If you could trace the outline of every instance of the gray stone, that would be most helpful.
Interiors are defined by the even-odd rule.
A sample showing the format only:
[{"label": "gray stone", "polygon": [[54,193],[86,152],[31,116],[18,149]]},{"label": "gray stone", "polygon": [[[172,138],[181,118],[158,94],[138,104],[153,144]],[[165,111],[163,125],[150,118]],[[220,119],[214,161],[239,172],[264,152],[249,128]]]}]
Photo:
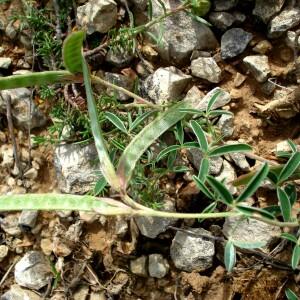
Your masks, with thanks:
[{"label": "gray stone", "polygon": [[6,27],[5,32],[6,36],[12,40],[16,37],[18,33],[16,27],[15,29],[14,24],[15,20],[14,22],[13,20],[9,22]]},{"label": "gray stone", "polygon": [[231,14],[227,12],[211,12],[209,15],[209,21],[215,26],[219,29],[224,31],[228,28],[234,23],[235,19],[235,17]]},{"label": "gray stone", "polygon": [[34,168],[31,168],[24,173],[24,178],[30,179],[32,180],[36,179],[38,175],[38,171]]},{"label": "gray stone", "polygon": [[223,168],[220,175],[214,178],[217,179],[215,180],[222,181],[228,190],[233,194],[235,194],[237,191],[236,186],[235,188],[232,184],[232,181],[236,179],[236,174],[235,170],[231,165],[230,163],[225,160],[223,162]]},{"label": "gray stone", "polygon": [[[196,272],[203,271],[211,267],[213,263],[213,258],[215,254],[215,250],[214,241],[206,238],[193,236],[181,231],[177,231],[172,243],[170,250],[171,257],[176,267],[181,270],[189,272],[196,271]],[[189,230],[196,234],[212,235],[211,233],[201,228],[190,228]]]},{"label": "gray stone", "polygon": [[19,215],[18,226],[20,226],[21,228],[28,229],[32,229],[35,227],[38,215],[38,211],[34,210],[23,210],[21,213],[20,217]]},{"label": "gray stone", "polygon": [[214,10],[217,11],[226,11],[231,9],[235,7],[238,1],[239,0],[214,0],[213,2],[214,6]]},{"label": "gray stone", "polygon": [[223,114],[220,118],[217,124],[217,125],[220,129],[221,133],[222,136],[228,138],[226,137],[230,137],[233,134],[234,130],[234,116],[232,115]]},{"label": "gray stone", "polygon": [[283,33],[292,28],[300,24],[300,7],[295,7],[293,8],[287,8],[284,10],[270,21],[268,29],[268,36],[271,38],[277,38],[284,34]]},{"label": "gray stone", "polygon": [[[197,170],[199,171],[199,169],[201,162],[203,158],[203,154],[200,149],[195,149],[197,148],[193,149],[189,149],[187,153],[187,156],[190,161]],[[220,174],[223,164],[223,159],[220,157],[214,157],[209,159],[210,163],[209,172],[209,174],[213,175],[217,175]]]},{"label": "gray stone", "polygon": [[[135,217],[135,220],[138,227],[142,235],[153,239],[157,237],[160,233],[165,232],[168,228],[170,226],[175,224],[177,220],[177,219],[168,218],[154,217],[145,217],[139,216],[141,217]],[[166,211],[175,211],[175,206],[173,202],[171,201],[165,201],[164,203],[163,210]]]},{"label": "gray stone", "polygon": [[256,0],[255,3],[255,7],[253,11],[253,14],[259,17],[263,22],[267,24],[271,18],[281,10],[284,4],[285,0]]},{"label": "gray stone", "polygon": [[147,277],[147,273],[146,264],[147,258],[146,256],[142,256],[138,258],[130,261],[130,269],[132,273],[138,275],[138,276]]},{"label": "gray stone", "polygon": [[51,270],[50,265],[48,261],[42,252],[34,251],[30,251],[25,254],[16,264],[14,274],[16,282],[21,286],[36,290],[38,290],[45,286],[49,283],[53,276]]},{"label": "gray stone", "polygon": [[248,69],[254,77],[258,82],[265,82],[268,78],[271,72],[270,67],[268,61],[268,57],[264,55],[252,55],[250,56],[246,56],[243,60],[244,63]]},{"label": "gray stone", "polygon": [[13,149],[12,145],[9,145],[5,144],[1,146],[0,150],[0,157],[2,158],[1,165],[2,167],[7,168],[11,168],[14,166],[14,162]]},{"label": "gray stone", "polygon": [[208,80],[208,81],[213,83],[217,83],[221,81],[221,78],[222,72],[220,68],[212,57],[199,57],[191,62],[191,67],[192,75],[193,75],[200,78]]},{"label": "gray stone", "polygon": [[9,250],[9,249],[7,245],[0,245],[0,262],[1,262],[7,257]]},{"label": "gray stone", "polygon": [[99,218],[99,214],[94,212],[80,211],[79,212],[80,220],[81,220],[89,224],[93,223],[94,222]]},{"label": "gray stone", "polygon": [[243,23],[246,19],[246,15],[238,11],[234,11],[233,13],[232,11],[232,14],[235,20],[234,22],[235,24],[239,24]]},{"label": "gray stone", "polygon": [[225,222],[223,226],[223,232],[226,237],[235,240],[245,242],[267,242],[267,246],[270,245],[274,241],[274,237],[279,237],[281,233],[280,227],[274,226],[258,220],[252,219],[246,219],[242,217],[230,217],[225,219]]},{"label": "gray stone", "polygon": [[132,54],[123,50],[117,50],[113,51],[112,49],[109,49],[106,55],[105,60],[107,62],[119,68],[122,68],[128,66],[133,59],[134,57]]},{"label": "gray stone", "polygon": [[[182,11],[166,18],[162,24],[158,24],[151,27],[151,32],[156,36],[162,36],[160,45],[156,48],[162,58],[173,64],[183,64],[187,62],[193,50],[197,49],[200,50],[215,50],[218,45],[218,43],[213,33],[208,26],[196,21],[184,11]],[[154,18],[164,14],[163,9],[158,0],[152,0],[153,12],[153,16]],[[180,0],[166,0],[164,2],[166,9],[174,8],[182,4]],[[165,29],[161,32],[162,27]]]},{"label": "gray stone", "polygon": [[[39,109],[31,99],[31,91],[26,88],[18,88],[16,89],[4,90],[0,92],[3,98],[0,97],[0,113],[6,112],[6,105],[8,97],[10,97],[12,106],[12,115],[14,119],[16,125],[27,130],[30,124],[30,129],[36,128],[43,127],[46,123],[48,119],[47,118],[44,113],[39,110]],[[31,114],[29,109],[31,105]]]},{"label": "gray stone", "polygon": [[0,300],[42,300],[43,298],[31,291],[26,289],[22,289],[19,285],[15,284],[13,284],[8,291],[3,294],[0,298]]},{"label": "gray stone", "polygon": [[232,153],[230,154],[229,155],[231,159],[232,159],[236,166],[237,166],[242,170],[246,172],[248,172],[250,170],[250,166],[244,154],[240,153]]},{"label": "gray stone", "polygon": [[242,53],[246,48],[248,44],[254,36],[251,33],[247,32],[240,28],[232,28],[227,31],[222,35],[221,42],[221,55],[222,59],[226,59],[235,57]]},{"label": "gray stone", "polygon": [[265,82],[260,85],[260,89],[262,93],[268,96],[272,94],[276,88],[276,85],[268,80],[268,81]]},{"label": "gray stone", "polygon": [[64,145],[60,145],[56,147],[55,152],[54,163],[58,180],[58,185],[61,191],[65,193],[74,193],[83,194],[91,190],[98,179],[100,175],[97,151],[93,144],[85,145],[84,146],[76,144],[66,144]]},{"label": "gray stone", "polygon": [[294,31],[288,31],[286,37],[285,41],[286,41],[287,46],[293,49],[294,49],[296,45],[296,47],[300,47],[300,39],[298,36],[297,42],[295,45],[296,32]]},{"label": "gray stone", "polygon": [[124,216],[117,216],[116,219],[115,225],[115,229],[114,231],[116,235],[120,237],[124,237],[126,234],[128,230],[128,223]]},{"label": "gray stone", "polygon": [[6,217],[1,220],[1,227],[8,235],[15,236],[19,236],[21,235],[21,231],[18,225],[19,214],[8,214]]},{"label": "gray stone", "polygon": [[81,286],[77,289],[76,290],[73,295],[74,300],[86,300],[88,296],[89,292],[89,286],[87,285],[79,285]]},{"label": "gray stone", "polygon": [[169,270],[169,265],[166,259],[165,260],[161,254],[152,254],[150,255],[149,256],[149,265],[148,269],[149,273],[150,276],[156,278],[162,278],[167,275],[167,274]]},{"label": "gray stone", "polygon": [[[126,89],[130,91],[133,91],[134,85],[134,81],[128,77],[120,74],[106,72],[105,75],[105,79],[109,82],[114,84],[118,86]],[[130,99],[130,96],[121,92],[114,90],[110,88],[107,88],[107,93],[112,96],[114,96],[115,95],[118,100],[123,101]]]},{"label": "gray stone", "polygon": [[86,28],[88,34],[92,34],[96,31],[102,33],[106,33],[116,24],[117,20],[117,5],[115,1],[111,0],[90,0],[85,4],[77,8],[77,18],[79,26]]},{"label": "gray stone", "polygon": [[146,79],[143,85],[143,88],[145,92],[155,103],[160,104],[166,103],[170,100],[178,100],[189,82],[190,82],[192,77],[185,74],[175,67],[171,67],[163,68],[162,67],[158,69]]},{"label": "gray stone", "polygon": [[12,59],[7,57],[0,57],[0,68],[4,69],[8,69],[10,66],[12,62]]},{"label": "gray stone", "polygon": [[129,2],[131,2],[138,10],[143,11],[145,10],[147,6],[148,0],[129,0]]}]

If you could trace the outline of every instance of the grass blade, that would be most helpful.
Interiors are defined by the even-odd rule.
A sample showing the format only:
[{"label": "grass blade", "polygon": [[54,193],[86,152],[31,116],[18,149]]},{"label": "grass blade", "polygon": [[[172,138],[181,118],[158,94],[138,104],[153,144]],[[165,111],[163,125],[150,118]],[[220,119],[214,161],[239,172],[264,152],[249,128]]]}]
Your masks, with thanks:
[{"label": "grass blade", "polygon": [[288,287],[285,291],[285,294],[287,298],[287,300],[299,300],[298,296],[290,289]]},{"label": "grass blade", "polygon": [[236,253],[235,248],[233,242],[229,241],[227,241],[224,252],[224,261],[226,269],[229,272],[231,272],[236,262]]},{"label": "grass blade", "polygon": [[246,144],[233,144],[231,145],[217,146],[210,150],[209,153],[209,157],[219,156],[234,152],[244,152],[251,151],[252,149],[252,147]]},{"label": "grass blade", "polygon": [[182,147],[179,145],[172,145],[168,147],[161,151],[158,155],[156,159],[156,161],[158,161],[165,157],[168,154],[174,151],[176,151],[180,149]]},{"label": "grass blade", "polygon": [[233,202],[233,198],[231,194],[228,190],[221,182],[217,181],[214,177],[210,176],[207,176],[207,180],[209,184],[213,189],[217,195],[218,195],[222,202],[228,205],[231,205]]},{"label": "grass blade", "polygon": [[294,247],[292,255],[291,264],[293,269],[296,269],[299,263],[300,257],[300,246],[296,244]]},{"label": "grass blade", "polygon": [[290,158],[281,171],[279,175],[279,181],[282,182],[288,179],[297,169],[300,164],[300,152],[295,152]]},{"label": "grass blade", "polygon": [[148,111],[150,112],[146,112],[141,115],[138,116],[132,123],[129,129],[129,132],[133,131],[138,125],[139,125],[154,112],[152,111]]},{"label": "grass blade", "polygon": [[197,186],[203,194],[205,194],[209,199],[213,199],[214,197],[214,196],[208,189],[205,185],[198,177],[194,175],[193,178],[193,179],[195,182]]},{"label": "grass blade", "polygon": [[297,152],[297,146],[292,140],[288,139],[287,142],[289,145],[293,153],[294,151],[294,153]]},{"label": "grass blade", "polygon": [[178,110],[181,108],[187,107],[190,104],[187,102],[181,102],[174,105],[165,111],[161,113],[150,123],[141,130],[134,138],[126,148],[120,158],[118,166],[117,173],[121,180],[122,188],[125,190],[131,178],[134,169],[137,162],[146,150],[157,138],[183,118],[186,115]]},{"label": "grass blade", "polygon": [[205,154],[208,150],[208,143],[204,132],[200,125],[195,121],[194,120],[190,122],[190,124],[194,133],[196,136],[201,149]]},{"label": "grass blade", "polygon": [[279,200],[281,212],[283,217],[284,221],[289,221],[291,217],[291,204],[289,199],[288,196],[284,190],[279,187],[277,189],[277,196]]},{"label": "grass blade", "polygon": [[250,181],[246,187],[243,191],[239,196],[236,201],[239,202],[245,201],[248,198],[254,194],[268,174],[269,170],[269,167],[267,163],[266,162],[263,166]]},{"label": "grass blade", "polygon": [[127,135],[127,130],[122,120],[116,115],[110,112],[105,112],[105,117],[117,128],[124,133],[126,133]]},{"label": "grass blade", "polygon": [[296,237],[288,233],[283,233],[282,232],[281,237],[286,239],[296,244],[298,243],[296,242],[298,242]]}]

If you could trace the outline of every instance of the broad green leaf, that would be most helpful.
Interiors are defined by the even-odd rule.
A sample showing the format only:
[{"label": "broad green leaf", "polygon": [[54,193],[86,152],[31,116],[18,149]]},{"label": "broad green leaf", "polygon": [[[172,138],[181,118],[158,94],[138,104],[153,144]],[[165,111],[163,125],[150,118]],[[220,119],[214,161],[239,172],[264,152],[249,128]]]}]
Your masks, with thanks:
[{"label": "broad green leaf", "polygon": [[98,115],[96,106],[91,85],[91,81],[89,72],[88,67],[86,63],[84,58],[82,58],[82,62],[84,81],[85,87],[88,106],[88,110],[91,126],[91,128],[93,135],[100,163],[101,172],[104,177],[114,190],[120,191],[120,182],[118,176],[117,176],[113,165],[111,161],[107,151],[106,146],[98,120]]},{"label": "broad green leaf", "polygon": [[80,82],[82,81],[82,78],[74,76],[73,74],[67,71],[46,71],[44,72],[40,72],[32,73],[21,75],[16,75],[4,77],[0,77],[0,90],[13,89],[15,88],[36,86],[47,85],[57,83]]},{"label": "broad green leaf", "polygon": [[296,244],[294,247],[292,255],[291,264],[293,269],[296,269],[299,263],[300,255],[300,246]]},{"label": "broad green leaf", "polygon": [[288,139],[287,141],[293,153],[297,152],[297,146],[292,140]]},{"label": "broad green leaf", "polygon": [[198,178],[203,182],[205,182],[207,176],[209,172],[209,170],[210,164],[208,159],[207,158],[203,158],[200,163]]},{"label": "broad green leaf", "polygon": [[233,198],[231,194],[228,190],[222,183],[211,176],[207,176],[207,180],[209,184],[213,189],[218,196],[219,199],[224,203],[228,205],[231,205],[233,202]]},{"label": "broad green leaf", "polygon": [[291,206],[293,206],[297,200],[297,190],[295,185],[293,184],[287,184],[284,188],[285,191],[288,196]]},{"label": "broad green leaf", "polygon": [[79,32],[74,32],[68,35],[66,39],[64,40],[62,54],[63,52],[63,58],[64,64],[67,70],[72,73],[74,74],[78,73],[82,73],[82,45],[85,38],[85,33],[82,31],[77,31]]},{"label": "broad green leaf", "polygon": [[296,242],[298,242],[296,237],[295,236],[288,233],[283,233],[282,232],[281,237],[286,239],[296,244],[298,243]]},{"label": "broad green leaf", "polygon": [[121,131],[124,133],[127,133],[127,130],[122,120],[116,115],[110,112],[105,112],[105,117],[116,127]]},{"label": "broad green leaf", "polygon": [[297,169],[300,164],[300,152],[295,152],[287,162],[279,175],[279,181],[282,182],[288,179]]},{"label": "broad green leaf", "polygon": [[218,99],[218,98],[223,92],[220,90],[218,91],[214,94],[213,95],[208,102],[206,111],[208,114],[211,110],[214,104]]},{"label": "broad green leaf", "polygon": [[189,102],[179,102],[158,115],[155,119],[141,130],[139,134],[137,134],[126,148],[120,158],[118,166],[117,173],[122,182],[123,191],[127,186],[130,180],[134,169],[136,164],[142,155],[151,144],[160,136],[171,127],[183,118],[186,115],[178,110],[189,106]]},{"label": "broad green leaf", "polygon": [[141,115],[137,116],[137,117],[132,123],[129,129],[129,133],[130,132],[132,131],[138,126],[146,119],[152,114],[153,114],[153,111],[148,111],[150,112],[146,112]]},{"label": "broad green leaf", "polygon": [[269,211],[262,209],[257,208],[244,205],[239,204],[239,205],[236,206],[237,210],[238,210],[245,215],[250,217],[254,214],[258,214],[268,219],[274,219],[274,215],[269,212]]},{"label": "broad green leaf", "polygon": [[179,150],[182,147],[179,145],[172,145],[168,147],[161,151],[158,155],[156,159],[156,161],[158,161],[165,157],[165,156],[171,152]]},{"label": "broad green leaf", "polygon": [[233,242],[229,240],[230,241],[227,241],[224,252],[224,261],[226,269],[230,273],[235,265],[236,261],[236,253],[235,248]]},{"label": "broad green leaf", "polygon": [[244,152],[251,151],[252,149],[252,147],[246,144],[233,144],[231,145],[217,146],[213,148],[209,151],[209,157],[219,156],[234,152]]},{"label": "broad green leaf", "polygon": [[245,249],[252,249],[261,248],[265,246],[266,246],[267,242],[263,241],[249,242],[242,241],[232,240],[232,243],[237,247]]},{"label": "broad green leaf", "polygon": [[196,135],[198,142],[202,151],[205,153],[208,151],[208,143],[204,132],[200,125],[195,121],[193,119],[190,123],[191,126],[195,135]]},{"label": "broad green leaf", "polygon": [[245,201],[247,199],[254,194],[261,184],[262,182],[266,177],[269,171],[269,168],[267,163],[266,162],[263,166],[251,180],[243,191],[239,196],[236,201],[239,202]]},{"label": "broad green leaf", "polygon": [[193,178],[193,179],[195,182],[197,186],[203,194],[205,194],[209,199],[213,199],[214,197],[214,196],[208,189],[205,185],[198,177],[194,175]]},{"label": "broad green leaf", "polygon": [[290,289],[288,287],[285,291],[285,294],[287,298],[287,300],[299,300],[298,296]]},{"label": "broad green leaf", "polygon": [[289,221],[291,217],[291,205],[288,196],[284,190],[279,187],[277,187],[277,196],[279,200],[281,211],[284,221]]}]

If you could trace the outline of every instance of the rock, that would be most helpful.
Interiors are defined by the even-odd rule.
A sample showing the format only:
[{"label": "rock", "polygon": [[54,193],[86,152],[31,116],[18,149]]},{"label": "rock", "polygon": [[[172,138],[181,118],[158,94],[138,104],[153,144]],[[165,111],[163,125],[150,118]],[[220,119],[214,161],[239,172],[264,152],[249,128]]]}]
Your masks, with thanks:
[{"label": "rock", "polygon": [[115,227],[115,231],[114,229],[115,234],[119,237],[124,237],[126,234],[128,230],[128,224],[127,220],[123,217],[121,216],[117,216],[116,218]]},{"label": "rock", "polygon": [[143,11],[145,10],[147,6],[148,0],[130,0],[130,1],[138,10]]},{"label": "rock", "polygon": [[252,13],[257,16],[266,24],[267,24],[272,17],[280,11],[284,4],[285,0],[256,0],[255,3],[255,7]]},{"label": "rock", "polygon": [[41,239],[40,245],[41,249],[46,256],[50,256],[52,252],[54,247],[51,239],[47,238],[42,238],[44,239]]},{"label": "rock", "polygon": [[160,104],[166,103],[170,100],[175,100],[179,98],[189,82],[191,81],[191,76],[186,75],[178,69],[174,67],[161,68],[162,67],[158,69],[151,75],[146,79],[143,85],[143,89],[147,94],[155,103]]},{"label": "rock", "polygon": [[[13,89],[0,91],[4,101],[2,101],[0,96],[0,113],[6,113],[6,102],[8,97],[12,98],[11,99],[12,109],[12,115],[14,119],[16,125],[27,130],[28,130],[29,124],[31,129],[35,128],[42,127],[46,124],[47,118],[44,113],[39,110],[39,109],[31,99],[31,91],[26,88],[16,88],[18,89]],[[30,105],[31,107],[31,114],[29,110]]]},{"label": "rock", "polygon": [[89,224],[90,224],[94,222],[99,218],[99,214],[95,213],[95,212],[79,211],[80,220],[81,220]]},{"label": "rock", "polygon": [[35,168],[31,168],[25,172],[24,175],[25,178],[33,180],[37,178],[38,176],[38,172]]},{"label": "rock", "polygon": [[[138,216],[140,217],[135,217],[135,221],[142,235],[153,239],[157,237],[160,233],[165,232],[168,228],[170,226],[174,224],[178,220],[170,218],[152,217],[146,217]],[[171,201],[165,201],[164,203],[163,210],[168,211],[175,211],[175,206],[173,202]]]},{"label": "rock", "polygon": [[236,166],[237,166],[242,170],[246,172],[250,171],[250,166],[244,154],[240,153],[233,153],[229,154],[229,155],[231,159],[232,159]]},{"label": "rock", "polygon": [[239,0],[214,0],[213,2],[214,6],[214,10],[217,11],[226,11],[231,9],[235,7],[238,1]]},{"label": "rock", "polygon": [[130,269],[132,273],[138,275],[138,276],[147,277],[147,273],[146,264],[147,258],[146,256],[142,256],[138,258],[130,261]]},{"label": "rock", "polygon": [[283,33],[292,28],[300,24],[300,6],[292,8],[287,8],[284,10],[278,15],[271,20],[268,27],[268,36],[271,38],[277,38],[284,34]]},{"label": "rock", "polygon": [[264,55],[252,55],[250,56],[246,56],[243,60],[244,63],[248,69],[254,77],[258,82],[265,82],[268,78],[271,72],[270,67],[268,61],[268,57]]},{"label": "rock", "polygon": [[272,44],[267,40],[263,40],[259,42],[258,42],[254,48],[253,49],[254,52],[261,54],[265,54],[269,52],[271,49],[272,51]]},{"label": "rock", "polygon": [[276,85],[268,80],[268,81],[265,82],[260,85],[260,89],[262,93],[268,96],[272,94],[276,88]]},{"label": "rock", "polygon": [[1,262],[7,257],[9,250],[9,249],[7,245],[0,245],[0,262]]},{"label": "rock", "polygon": [[[200,164],[202,159],[203,159],[203,155],[200,149],[193,148],[188,150],[187,155],[188,158],[195,168],[199,171]],[[223,164],[223,159],[220,157],[213,157],[208,160],[210,161],[209,174],[213,175],[217,175],[220,174]]]},{"label": "rock", "polygon": [[5,168],[9,168],[13,167],[14,163],[13,148],[11,145],[2,145],[1,148],[1,153],[2,159],[1,166]]},{"label": "rock", "polygon": [[58,185],[61,191],[65,193],[74,193],[83,194],[91,190],[98,179],[100,175],[97,152],[93,144],[84,145],[72,144],[67,144],[63,145],[56,146],[55,152],[54,163],[58,180]]},{"label": "rock", "polygon": [[224,31],[234,23],[235,19],[235,17],[231,14],[227,12],[223,12],[223,11],[221,12],[211,12],[209,15],[209,20],[214,26],[223,31]]},{"label": "rock", "polygon": [[237,72],[234,79],[234,87],[238,87],[242,85],[246,79],[247,77],[244,75],[238,72]]},{"label": "rock", "polygon": [[[189,272],[195,271],[198,272],[203,271],[211,267],[212,267],[215,250],[214,241],[209,239],[200,237],[192,236],[184,232],[178,231],[177,232],[172,242],[170,250],[171,257],[176,267],[181,270]],[[189,230],[196,234],[211,235],[211,233],[201,228],[190,228]]]},{"label": "rock", "polygon": [[162,278],[167,275],[167,274],[169,270],[169,265],[166,259],[165,260],[161,254],[152,254],[150,255],[149,256],[149,265],[148,269],[149,273],[150,276],[156,278]]},{"label": "rock", "polygon": [[38,211],[34,210],[28,211],[30,210],[23,210],[21,213],[21,214],[18,221],[18,225],[21,229],[30,230],[34,228],[35,227],[38,215]]},{"label": "rock", "polygon": [[[134,85],[134,81],[128,77],[120,74],[106,72],[105,75],[105,79],[109,82],[119,86],[120,87],[124,88],[130,91],[133,91]],[[131,98],[131,97],[126,94],[123,93],[109,88],[107,88],[107,94],[111,96],[113,96],[115,95],[117,99],[121,101],[125,101]]]},{"label": "rock", "polygon": [[102,33],[106,33],[116,24],[117,20],[117,3],[113,0],[90,0],[85,4],[77,8],[77,18],[79,26],[86,28],[88,34],[92,34],[96,31]]},{"label": "rock", "polygon": [[8,234],[12,236],[19,236],[21,235],[21,231],[18,225],[19,214],[8,214],[5,218],[1,220],[1,228]]},{"label": "rock", "polygon": [[210,81],[208,82],[217,83],[221,81],[221,76],[222,72],[220,68],[212,57],[199,57],[191,62],[191,67],[192,75]]},{"label": "rock", "polygon": [[[278,142],[280,143],[276,144],[276,148],[272,151],[276,153],[277,152],[291,152],[291,149],[287,141],[281,141],[283,142]],[[300,150],[300,145],[298,145],[298,149]]]},{"label": "rock", "polygon": [[297,43],[296,46],[295,44],[296,32],[294,31],[288,31],[286,37],[285,41],[286,41],[287,46],[293,49],[294,49],[295,46],[297,47],[300,47],[300,38],[297,39]]},{"label": "rock", "polygon": [[31,291],[26,289],[22,289],[19,285],[15,284],[13,284],[10,288],[10,290],[3,294],[0,298],[0,300],[42,300],[43,298]]},{"label": "rock", "polygon": [[246,15],[238,11],[234,11],[232,14],[235,19],[235,22],[233,23],[239,24],[243,23],[246,19]]},{"label": "rock", "polygon": [[233,186],[232,183],[233,180],[236,179],[236,175],[235,170],[231,165],[230,163],[225,160],[223,162],[223,170],[222,170],[220,175],[214,178],[217,179],[215,180],[221,181],[232,194],[235,194],[237,191],[236,187]]},{"label": "rock", "polygon": [[30,251],[23,256],[21,260],[19,260],[15,266],[14,276],[17,283],[21,286],[36,290],[38,290],[45,286],[49,283],[53,276],[51,270],[50,265],[48,261],[42,253],[37,251]]},{"label": "rock", "polygon": [[106,295],[105,297],[105,292],[103,291],[99,291],[101,292],[91,292],[89,300],[107,300]]},{"label": "rock", "polygon": [[251,33],[247,32],[240,28],[232,28],[227,31],[222,35],[221,42],[221,55],[222,59],[226,59],[235,57],[242,53],[246,48],[248,44],[254,36]]},{"label": "rock", "polygon": [[0,68],[4,69],[8,69],[10,66],[12,62],[11,58],[4,57],[0,57]]},{"label": "rock", "polygon": [[14,25],[15,21],[13,20],[11,21],[7,24],[7,25],[5,29],[5,33],[8,38],[12,40],[15,39],[18,33],[17,30],[18,30]]},{"label": "rock", "polygon": [[83,300],[87,299],[89,292],[89,286],[87,285],[80,285],[78,289],[75,291],[73,295],[74,299],[75,300]]},{"label": "rock", "polygon": [[[163,59],[175,65],[183,64],[187,62],[193,50],[214,50],[219,45],[213,33],[208,26],[196,21],[184,11],[181,11],[167,18],[162,22],[153,26],[150,30],[156,36],[161,36],[161,42],[157,49],[158,52]],[[158,0],[152,0],[153,14],[153,18],[157,17],[165,13]],[[182,4],[180,0],[165,0],[164,2],[166,9],[174,8]],[[164,30],[160,31],[163,26]]]},{"label": "rock", "polygon": [[217,124],[217,125],[220,129],[221,133],[221,135],[226,138],[231,137],[234,131],[234,116],[232,115],[222,114]]},{"label": "rock", "polygon": [[279,237],[281,233],[280,227],[274,226],[258,220],[252,219],[251,218],[247,219],[242,217],[230,217],[225,219],[225,222],[223,226],[223,232],[226,237],[234,240],[246,242],[267,242],[267,247],[274,241],[274,237]]},{"label": "rock", "polygon": [[111,49],[109,49],[106,55],[105,60],[107,62],[119,68],[122,68],[128,66],[133,59],[134,57],[132,54],[124,50],[120,50],[120,49],[114,51]]}]

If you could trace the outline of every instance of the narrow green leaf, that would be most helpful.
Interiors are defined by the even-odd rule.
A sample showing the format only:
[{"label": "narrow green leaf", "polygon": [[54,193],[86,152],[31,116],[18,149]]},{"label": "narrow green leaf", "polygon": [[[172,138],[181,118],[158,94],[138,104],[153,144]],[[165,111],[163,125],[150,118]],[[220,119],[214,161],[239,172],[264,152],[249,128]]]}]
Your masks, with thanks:
[{"label": "narrow green leaf", "polygon": [[207,158],[203,158],[200,163],[198,178],[203,182],[205,182],[207,176],[209,172],[209,170],[210,164],[208,159]]},{"label": "narrow green leaf", "polygon": [[193,179],[195,182],[197,186],[203,194],[204,194],[210,199],[214,199],[214,195],[210,192],[203,182],[196,176],[194,174]]},{"label": "narrow green leaf", "polygon": [[288,179],[297,169],[300,164],[300,152],[295,152],[288,161],[285,165],[281,172],[279,176],[279,181],[282,182]]},{"label": "narrow green leaf", "polygon": [[224,261],[226,269],[230,273],[235,265],[236,261],[236,253],[234,245],[231,241],[227,241],[224,252]]},{"label": "narrow green leaf", "polygon": [[292,140],[288,139],[287,141],[293,153],[297,152],[297,146]]},{"label": "narrow green leaf", "polygon": [[298,243],[296,242],[298,242],[296,237],[295,236],[288,233],[283,233],[282,232],[281,237],[286,239],[296,244]]},{"label": "narrow green leaf", "polygon": [[196,114],[204,115],[204,112],[200,110],[187,108],[185,109],[180,109],[180,112],[188,114],[194,114],[198,115]]},{"label": "narrow green leaf", "polygon": [[233,113],[229,111],[223,110],[213,110],[211,111],[210,111],[208,115],[211,117],[216,117],[222,115],[228,115],[233,116]]},{"label": "narrow green leaf", "polygon": [[231,205],[233,202],[233,198],[231,194],[225,186],[220,182],[213,177],[211,176],[207,176],[207,180],[209,184],[213,189],[218,196],[219,199],[224,203],[228,205]]},{"label": "narrow green leaf", "polygon": [[258,214],[268,219],[274,219],[274,215],[269,212],[269,211],[262,209],[257,208],[244,205],[238,204],[236,207],[239,211],[245,215],[250,217],[254,214]]},{"label": "narrow green leaf", "polygon": [[183,148],[199,148],[199,144],[196,142],[187,142],[183,144],[182,147]]},{"label": "narrow green leaf", "polygon": [[[212,203],[208,205],[205,209],[203,209],[202,213],[209,213],[213,212],[216,208],[217,206],[217,202],[212,202]],[[198,219],[198,223],[202,223],[204,220],[205,219]]]},{"label": "narrow green leaf", "polygon": [[195,135],[196,135],[198,142],[202,151],[205,153],[208,151],[208,143],[204,132],[200,125],[195,121],[193,119],[190,123],[191,126]]},{"label": "narrow green leaf", "polygon": [[168,147],[161,151],[158,155],[156,159],[156,161],[158,161],[165,157],[165,156],[171,152],[179,150],[182,147],[179,145],[172,145]]},{"label": "narrow green leaf", "polygon": [[208,102],[206,111],[208,114],[211,110],[214,104],[218,99],[218,98],[223,92],[220,90],[218,91],[214,94],[213,95]]},{"label": "narrow green leaf", "polygon": [[105,112],[105,117],[116,127],[121,131],[124,133],[127,133],[127,130],[122,120],[116,115],[110,112]]},{"label": "narrow green leaf", "polygon": [[107,181],[112,187],[115,191],[120,191],[120,184],[118,176],[117,176],[113,165],[111,161],[107,151],[105,142],[103,138],[102,133],[100,126],[98,122],[98,115],[96,106],[91,85],[89,70],[84,58],[83,58],[82,62],[84,81],[85,87],[88,106],[88,111],[90,119],[92,131],[100,163],[101,172]]},{"label": "narrow green leaf", "polygon": [[290,289],[288,287],[285,291],[285,294],[287,298],[287,300],[299,300],[298,296]]},{"label": "narrow green leaf", "polygon": [[296,244],[294,247],[292,255],[291,264],[293,269],[296,269],[299,263],[300,255],[300,246]]},{"label": "narrow green leaf", "polygon": [[78,73],[82,73],[82,45],[85,38],[85,33],[82,31],[77,31],[79,32],[74,32],[68,35],[66,39],[64,40],[63,49],[63,58],[64,64],[67,70],[72,73],[74,74]]},{"label": "narrow green leaf", "polygon": [[176,166],[172,168],[171,171],[177,173],[181,173],[185,172],[190,171],[190,168],[189,168],[185,166]]},{"label": "narrow green leaf", "polygon": [[219,156],[234,152],[244,152],[251,151],[252,149],[252,147],[246,144],[233,144],[231,145],[217,146],[213,148],[209,151],[209,157]]},{"label": "narrow green leaf", "polygon": [[151,21],[153,17],[153,11],[152,0],[148,0],[147,3],[148,8],[147,9],[147,14],[149,21]]},{"label": "narrow green leaf", "polygon": [[104,177],[101,177],[96,183],[94,188],[93,193],[96,197],[97,196],[103,191],[107,184],[107,182]]},{"label": "narrow green leaf", "polygon": [[284,190],[279,187],[277,187],[277,196],[279,200],[281,211],[284,221],[289,221],[291,217],[291,205],[288,196]]},{"label": "narrow green leaf", "polygon": [[178,110],[181,108],[189,107],[189,102],[179,102],[169,108],[165,111],[161,113],[150,123],[141,130],[139,134],[137,134],[126,148],[120,158],[118,166],[117,173],[119,177],[122,181],[122,186],[125,190],[131,178],[134,169],[137,162],[149,146],[161,135],[185,116],[186,115],[182,113]]},{"label": "narrow green leaf", "polygon": [[267,242],[263,241],[250,242],[246,242],[242,241],[232,240],[232,243],[237,247],[245,249],[252,249],[261,248],[265,246],[266,246]]},{"label": "narrow green leaf", "polygon": [[236,201],[239,202],[245,201],[246,200],[251,196],[254,194],[268,174],[269,170],[269,167],[267,163],[266,162],[263,166],[256,174],[251,180],[243,191],[239,196]]},{"label": "narrow green leaf", "polygon": [[297,190],[295,185],[293,184],[289,184],[284,187],[284,189],[285,191],[288,196],[291,206],[292,207],[295,203],[297,200]]},{"label": "narrow green leaf", "polygon": [[184,132],[182,124],[182,121],[179,121],[176,125],[175,136],[178,141],[181,145],[184,143]]},{"label": "narrow green leaf", "polygon": [[129,132],[133,131],[137,126],[138,126],[146,119],[152,114],[153,114],[153,111],[148,111],[150,112],[146,112],[141,115],[138,116],[132,123],[129,129]]}]

